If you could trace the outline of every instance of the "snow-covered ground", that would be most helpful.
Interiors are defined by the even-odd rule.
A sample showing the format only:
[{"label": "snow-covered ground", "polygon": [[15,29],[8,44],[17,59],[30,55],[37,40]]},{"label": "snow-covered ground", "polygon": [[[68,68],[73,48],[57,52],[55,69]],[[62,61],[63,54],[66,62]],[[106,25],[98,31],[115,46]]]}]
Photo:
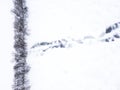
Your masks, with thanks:
[{"label": "snow-covered ground", "polygon": [[31,68],[32,66],[30,73],[31,86],[31,90],[119,90],[120,88],[120,56],[119,58],[120,49],[119,44],[120,46],[120,42],[119,40],[115,42],[108,42],[110,43],[103,42],[92,44],[83,44],[77,45],[71,48],[64,48],[52,49],[47,52],[42,56],[37,52],[39,54],[31,54],[28,58]]},{"label": "snow-covered ground", "polygon": [[[29,22],[30,36],[28,41],[30,50],[29,51],[28,61],[31,67],[31,70],[29,74],[31,86],[31,90],[120,90],[120,59],[119,55],[120,51],[120,39],[114,38],[114,34],[119,33],[120,30],[114,31],[115,32],[105,34],[107,28],[111,25],[120,21],[120,11],[119,13],[120,5],[120,0],[32,0],[28,2],[29,10]],[[68,46],[61,49],[61,42],[65,42],[63,39],[67,40],[67,44],[63,43]]]},{"label": "snow-covered ground", "polygon": [[13,24],[13,16],[11,12],[11,11],[13,8],[12,0],[0,0],[0,14],[1,12],[0,17],[0,33],[1,31],[0,36],[0,90],[12,90],[13,80],[13,31],[14,33]]},{"label": "snow-covered ground", "polygon": [[93,35],[94,37],[98,37],[101,32],[103,32],[106,27],[112,24],[120,21],[120,14],[119,10],[120,6],[119,0],[30,0],[29,2],[28,0],[29,14],[29,27],[31,35],[30,39],[30,43],[32,44],[38,42],[38,41],[51,40],[57,39],[70,36],[76,38],[78,38],[89,35]]},{"label": "snow-covered ground", "polygon": [[[31,90],[120,90],[120,59],[119,55],[120,51],[120,40],[116,39],[112,43],[113,35],[120,32],[116,32],[110,33],[105,35],[105,29],[116,22],[120,22],[120,0],[31,0],[29,1],[27,0],[27,4],[29,9],[29,14],[28,25],[30,32],[28,39],[28,46],[29,54],[27,60],[30,64],[31,68],[29,75],[30,82],[31,86]],[[0,49],[0,90],[12,90],[13,80],[13,50],[13,36],[14,30],[13,25],[14,17],[11,11],[13,8],[13,2],[8,0],[0,0],[0,12],[1,10],[0,19],[0,29],[1,27],[0,40],[1,44]],[[53,48],[52,46],[45,52],[41,54],[41,46],[39,50],[36,46],[33,50],[31,47],[37,43],[42,42],[51,42],[56,40],[60,40],[65,38],[67,41],[67,47],[63,48]],[[110,41],[105,42],[105,38],[110,39]],[[53,43],[49,45],[56,45],[56,43]],[[57,42],[57,45],[61,44]]]}]

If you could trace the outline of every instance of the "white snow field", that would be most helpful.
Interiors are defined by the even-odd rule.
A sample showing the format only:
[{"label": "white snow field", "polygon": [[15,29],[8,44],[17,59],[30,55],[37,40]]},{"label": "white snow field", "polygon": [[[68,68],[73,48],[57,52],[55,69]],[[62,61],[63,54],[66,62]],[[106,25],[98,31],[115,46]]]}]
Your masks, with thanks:
[{"label": "white snow field", "polygon": [[119,90],[120,88],[120,56],[119,58],[120,50],[120,41],[117,42],[107,43],[105,43],[103,42],[90,45],[88,44],[82,44],[78,46],[75,46],[72,48],[53,49],[48,51],[47,53],[42,56],[40,54],[38,55],[31,54],[28,58],[31,67],[30,76],[31,86],[31,90]]},{"label": "white snow field", "polygon": [[120,55],[119,57],[120,51],[120,39],[117,39],[113,42],[103,42],[102,39],[111,36],[111,34],[100,37],[104,34],[105,30],[108,26],[120,21],[120,0],[31,0],[28,1],[29,13],[29,24],[30,34],[28,42],[29,42],[29,48],[35,44],[39,42],[50,41],[58,40],[62,38],[72,38],[78,41],[82,39],[87,36],[91,36],[88,38],[92,38],[91,35],[96,39],[84,39],[85,43],[82,44],[69,41],[72,46],[65,48],[54,48],[50,49],[43,54],[41,54],[41,47],[35,48],[34,47],[35,51],[30,50],[27,62],[28,61],[31,67],[29,75],[31,87],[31,90],[120,90]]},{"label": "white snow field", "polygon": [[1,31],[0,36],[0,90],[12,90],[13,80],[13,61],[12,63],[13,59],[13,31],[14,33],[13,24],[13,19],[14,21],[11,11],[13,9],[12,0],[0,0],[0,33]]},{"label": "white snow field", "polygon": [[120,21],[120,1],[118,0],[30,0],[29,2],[28,0],[29,14],[29,21],[28,19],[29,25],[28,25],[29,27],[31,36],[29,42],[30,43],[32,44],[38,42],[38,41],[51,40],[57,39],[70,36],[76,38],[78,38],[89,35],[94,35],[94,37],[98,37],[101,32],[103,32],[106,27],[112,24]]},{"label": "white snow field", "polygon": [[[28,25],[30,32],[28,39],[28,46],[29,54],[27,60],[31,67],[30,73],[28,74],[29,76],[31,86],[31,90],[120,90],[120,55],[119,57],[120,49],[120,41],[118,38],[113,42],[104,42],[100,40],[107,37],[111,37],[111,33],[102,37],[100,36],[104,34],[106,27],[120,21],[120,0],[30,0],[26,0],[29,10],[29,14]],[[14,33],[13,23],[14,21],[14,15],[10,12],[13,8],[13,4],[12,0],[0,0],[0,12],[1,10],[0,19],[0,29],[1,27],[0,40],[1,43],[0,48],[0,90],[12,90],[13,80],[14,75],[13,66],[14,62],[13,61],[13,51],[14,51],[13,47],[14,39],[13,41]],[[68,43],[70,43],[70,47],[62,48],[54,48],[49,50],[42,55],[38,48],[36,51],[30,49],[33,45],[39,42],[46,41],[52,41],[61,39],[62,38],[69,38]],[[86,43],[80,44],[82,43],[75,43],[82,39]],[[76,41],[71,41],[70,37]],[[85,38],[90,37],[87,39]],[[94,39],[91,38],[94,37]]]}]

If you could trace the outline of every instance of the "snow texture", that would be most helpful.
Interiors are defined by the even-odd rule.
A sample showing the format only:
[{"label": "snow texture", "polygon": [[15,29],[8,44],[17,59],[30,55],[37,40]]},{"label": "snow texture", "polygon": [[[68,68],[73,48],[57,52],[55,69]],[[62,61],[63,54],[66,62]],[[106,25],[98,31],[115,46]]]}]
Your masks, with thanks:
[{"label": "snow texture", "polygon": [[[31,67],[29,77],[31,86],[31,90],[120,90],[120,56],[119,58],[120,50],[120,0],[31,0],[27,1],[27,5],[29,9],[28,29],[30,30],[30,35],[28,40],[27,38],[28,46],[28,55],[27,60]],[[13,27],[14,19],[13,14],[10,12],[13,8],[13,1],[7,0],[0,0],[0,12],[1,10],[0,19],[0,29],[1,27],[0,40],[1,44],[0,49],[0,90],[12,90],[12,88],[14,77],[13,64],[15,63],[13,60],[14,52],[13,48],[14,40],[14,31]]]},{"label": "snow texture", "polygon": [[79,44],[84,44],[82,45],[87,44],[92,44],[102,42],[114,42],[116,40],[120,40],[120,26],[119,28],[120,24],[119,22],[117,23],[116,23],[110,26],[105,29],[105,33],[104,31],[100,36],[101,37],[96,38],[92,36],[85,36],[81,39],[76,40],[72,38],[62,39],[49,42],[45,41],[47,42],[42,42],[34,44],[31,48],[31,51],[36,51],[34,50],[40,51],[37,53],[41,53],[41,54],[46,52],[47,50],[57,48],[63,48],[74,47],[74,43]]},{"label": "snow texture", "polygon": [[120,5],[119,0],[59,0],[43,0],[45,1],[39,0],[33,1],[31,0],[28,4],[30,10],[30,14],[29,27],[31,30],[31,36],[29,42],[29,50],[28,60],[31,66],[30,76],[31,86],[31,90],[119,90],[120,88],[120,59],[119,55],[120,51],[120,27],[119,23],[120,21],[120,11],[119,13]]}]

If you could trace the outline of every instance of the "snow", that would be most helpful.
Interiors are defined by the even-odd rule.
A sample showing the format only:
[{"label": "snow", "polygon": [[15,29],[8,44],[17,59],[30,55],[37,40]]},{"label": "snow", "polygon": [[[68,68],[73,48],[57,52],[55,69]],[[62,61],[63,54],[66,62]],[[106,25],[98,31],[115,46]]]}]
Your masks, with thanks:
[{"label": "snow", "polygon": [[32,85],[31,90],[62,90],[60,89],[65,90],[119,90],[120,88],[119,83],[120,85],[120,61],[120,57],[118,57],[120,52],[119,51],[120,48],[119,47],[120,42],[114,43],[109,43],[100,42],[102,43],[93,44],[91,45],[87,44],[76,46],[72,47],[74,48],[55,49],[49,51],[49,52],[42,56],[40,55],[37,56],[36,54],[35,57],[32,53],[29,58],[30,62],[29,62],[32,67],[30,73],[31,87]]},{"label": "snow", "polygon": [[[31,86],[31,90],[120,90],[120,59],[119,55],[120,51],[120,41],[118,38],[113,42],[105,42],[99,41],[103,38],[100,37],[101,34],[104,35],[105,30],[108,26],[114,24],[112,23],[120,22],[120,11],[119,13],[120,5],[119,0],[31,0],[27,2],[29,10],[28,29],[30,30],[30,34],[28,38],[28,48],[29,54],[27,60],[31,67],[30,73],[28,74],[29,76]],[[0,0],[0,12],[1,10],[0,18],[0,29],[1,27],[0,40],[1,44],[0,49],[0,90],[12,90],[13,80],[14,74],[13,67],[14,61],[13,54],[14,50],[13,46],[14,40],[14,29],[13,27],[14,17],[11,11],[13,8],[13,2],[8,0]],[[51,41],[58,40],[63,38],[68,39],[70,47],[64,48],[58,48],[50,49],[42,55],[38,48],[35,52],[30,49],[35,43],[43,41]],[[114,32],[104,36],[103,39],[110,36],[115,34],[120,32]],[[78,41],[83,39],[84,43],[83,44]]]},{"label": "snow", "polygon": [[0,32],[1,30],[0,37],[0,89],[3,90],[12,90],[13,80],[13,31],[14,33],[13,26],[13,16],[11,12],[12,8],[13,8],[12,1],[8,0],[0,0],[0,13],[1,11],[0,18],[0,30],[1,28]]},{"label": "snow", "polygon": [[30,39],[30,43],[35,43],[39,41],[46,40],[51,40],[58,39],[63,37],[67,37],[72,36],[70,37],[78,38],[89,35],[93,35],[96,37],[98,37],[101,32],[103,32],[106,27],[116,22],[119,22],[120,18],[119,16],[120,14],[119,10],[120,6],[119,0],[32,0],[28,2],[29,10],[29,27],[31,34],[32,32]]},{"label": "snow", "polygon": [[[48,49],[45,53],[42,53],[41,49],[47,48],[47,46],[39,47],[39,46],[29,51],[28,61],[31,67],[31,70],[29,74],[31,86],[31,90],[119,90],[120,88],[120,59],[119,55],[120,51],[119,52],[120,46],[119,48],[120,42],[118,38],[113,42],[104,42],[101,40],[108,37],[112,37],[113,33],[115,34],[119,32],[114,32],[110,34],[105,35],[106,28],[120,20],[120,11],[119,13],[120,5],[119,0],[32,0],[28,2],[29,10],[29,23],[28,25],[30,29],[30,36],[28,41],[29,43],[29,48],[30,48],[37,43],[44,42],[48,42],[67,38],[70,46],[72,47],[60,48],[52,48]],[[82,39],[85,43],[80,43]]]}]

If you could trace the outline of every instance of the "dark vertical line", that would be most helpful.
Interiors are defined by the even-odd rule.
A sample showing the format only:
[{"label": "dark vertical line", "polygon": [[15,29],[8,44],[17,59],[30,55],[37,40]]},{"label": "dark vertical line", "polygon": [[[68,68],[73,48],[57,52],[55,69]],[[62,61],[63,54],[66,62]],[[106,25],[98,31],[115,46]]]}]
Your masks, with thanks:
[{"label": "dark vertical line", "polygon": [[28,14],[27,16],[28,9],[27,11],[26,1],[24,0],[13,0],[14,6],[13,14],[14,13],[15,14],[14,29],[14,47],[15,51],[14,58],[15,62],[14,69],[15,74],[14,72],[14,82],[13,89],[16,90],[29,90],[30,88],[29,83],[28,85],[27,73],[29,72],[30,68],[27,63],[26,61],[27,55],[27,47],[26,36],[28,35],[27,32],[28,34],[27,25],[27,18]]}]

